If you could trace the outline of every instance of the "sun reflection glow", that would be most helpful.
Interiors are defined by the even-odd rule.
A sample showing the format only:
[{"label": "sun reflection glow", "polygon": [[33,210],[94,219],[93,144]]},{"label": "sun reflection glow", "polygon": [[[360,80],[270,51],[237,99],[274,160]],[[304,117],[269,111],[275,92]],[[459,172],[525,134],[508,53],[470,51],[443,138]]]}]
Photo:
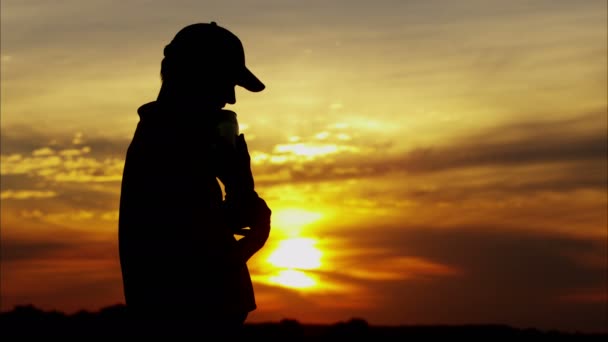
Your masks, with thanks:
[{"label": "sun reflection glow", "polygon": [[277,275],[269,277],[269,281],[273,283],[288,287],[303,289],[309,288],[314,286],[318,283],[314,279],[305,273],[301,271],[293,270],[289,269],[279,271]]},{"label": "sun reflection glow", "polygon": [[305,271],[320,269],[322,264],[322,252],[316,246],[317,241],[312,238],[303,238],[292,238],[279,241],[277,246],[270,254],[266,260],[275,270],[272,275],[265,278],[268,283],[284,287],[300,289],[309,289],[319,286],[318,280]]}]

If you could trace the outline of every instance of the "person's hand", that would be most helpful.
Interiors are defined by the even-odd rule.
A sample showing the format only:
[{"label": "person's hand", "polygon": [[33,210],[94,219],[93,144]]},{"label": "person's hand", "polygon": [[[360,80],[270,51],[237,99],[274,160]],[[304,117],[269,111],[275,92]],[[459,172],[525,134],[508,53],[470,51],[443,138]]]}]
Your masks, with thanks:
[{"label": "person's hand", "polygon": [[238,202],[229,199],[224,201],[224,205],[226,216],[226,221],[233,234],[244,236],[256,236],[256,239],[268,235],[270,227],[270,223],[272,211],[268,206],[265,200],[260,197],[255,193],[248,198]]},{"label": "person's hand", "polygon": [[248,225],[250,229],[240,229],[241,235],[245,236],[238,241],[239,250],[242,261],[246,262],[257,252],[263,247],[267,240],[268,240],[271,228],[271,216],[272,212],[264,199],[258,197],[250,204],[250,210],[246,210],[251,213],[250,222]]}]

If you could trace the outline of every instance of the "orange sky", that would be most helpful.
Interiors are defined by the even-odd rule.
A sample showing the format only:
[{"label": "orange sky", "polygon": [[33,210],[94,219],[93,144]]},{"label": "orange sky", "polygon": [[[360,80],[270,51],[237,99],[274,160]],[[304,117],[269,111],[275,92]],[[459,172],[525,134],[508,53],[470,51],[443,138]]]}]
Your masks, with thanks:
[{"label": "orange sky", "polygon": [[332,323],[358,316],[373,324],[495,323],[560,330],[606,330],[608,239],[607,5],[605,1],[270,1],[1,1],[1,17],[1,310],[23,303],[71,312],[81,309],[93,310],[123,301],[117,250],[117,210],[124,155],[138,119],[136,108],[157,96],[162,49],[180,28],[194,22],[215,21],[236,33],[244,43],[248,65],[268,87],[255,95],[238,88],[236,110],[250,149],[258,188],[273,210],[273,227],[267,246],[249,262],[259,305],[248,321],[264,321],[291,318],[304,322]]}]

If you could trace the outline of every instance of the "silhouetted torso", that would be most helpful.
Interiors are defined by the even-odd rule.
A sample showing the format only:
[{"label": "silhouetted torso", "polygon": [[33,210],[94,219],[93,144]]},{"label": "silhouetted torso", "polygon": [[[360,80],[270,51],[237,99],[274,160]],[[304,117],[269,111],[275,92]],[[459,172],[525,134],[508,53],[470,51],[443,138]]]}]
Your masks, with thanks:
[{"label": "silhouetted torso", "polygon": [[245,262],[238,258],[236,253],[237,243],[225,220],[221,189],[216,179],[214,168],[213,136],[210,132],[212,116],[205,112],[195,116],[178,113],[163,107],[156,101],[139,107],[140,119],[126,157],[121,194],[119,224],[119,246],[126,302],[129,310],[156,315],[173,315],[183,313],[191,317],[193,313],[202,317],[215,317],[251,312],[256,306],[251,282]]}]

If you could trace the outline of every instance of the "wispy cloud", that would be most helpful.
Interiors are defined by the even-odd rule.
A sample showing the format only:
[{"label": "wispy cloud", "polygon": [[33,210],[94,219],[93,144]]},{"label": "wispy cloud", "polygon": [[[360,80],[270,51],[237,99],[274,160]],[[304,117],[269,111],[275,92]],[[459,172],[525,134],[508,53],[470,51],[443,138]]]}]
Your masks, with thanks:
[{"label": "wispy cloud", "polygon": [[[437,146],[421,147],[402,152],[395,152],[379,147],[368,147],[359,145],[355,139],[343,147],[343,152],[324,162],[309,162],[305,158],[299,159],[292,158],[292,165],[274,162],[271,156],[254,159],[262,184],[313,182],[378,177],[389,174],[400,173],[411,175],[420,175],[472,168],[494,168],[496,172],[505,172],[510,168],[540,166],[552,168],[554,174],[568,173],[567,178],[579,177],[580,181],[567,181],[585,185],[600,186],[606,183],[605,168],[605,158],[608,152],[608,139],[605,133],[608,126],[606,119],[606,110],[572,119],[546,122],[534,121],[506,125],[461,138],[451,142],[443,142]],[[592,166],[589,173],[572,173],[573,165]],[[543,175],[543,180],[536,180],[546,187],[551,185],[551,176]],[[293,146],[292,150],[297,150],[301,143],[280,146]],[[284,176],[274,178],[269,176],[278,173]],[[521,186],[516,183],[510,182],[511,187]]]},{"label": "wispy cloud", "polygon": [[[33,178],[56,182],[117,182],[121,180],[124,161],[124,151],[128,145],[128,140],[115,140],[94,138],[87,142],[82,133],[78,132],[72,136],[62,136],[54,137],[44,134],[37,134],[29,130],[17,130],[9,133],[3,128],[3,147],[0,172],[3,176],[12,175],[26,175]],[[2,184],[9,188],[12,184]]]},{"label": "wispy cloud", "polygon": [[35,198],[48,198],[55,197],[57,194],[53,191],[44,191],[28,190],[24,190],[16,191],[8,190],[0,192],[0,199],[12,199],[23,200]]}]

